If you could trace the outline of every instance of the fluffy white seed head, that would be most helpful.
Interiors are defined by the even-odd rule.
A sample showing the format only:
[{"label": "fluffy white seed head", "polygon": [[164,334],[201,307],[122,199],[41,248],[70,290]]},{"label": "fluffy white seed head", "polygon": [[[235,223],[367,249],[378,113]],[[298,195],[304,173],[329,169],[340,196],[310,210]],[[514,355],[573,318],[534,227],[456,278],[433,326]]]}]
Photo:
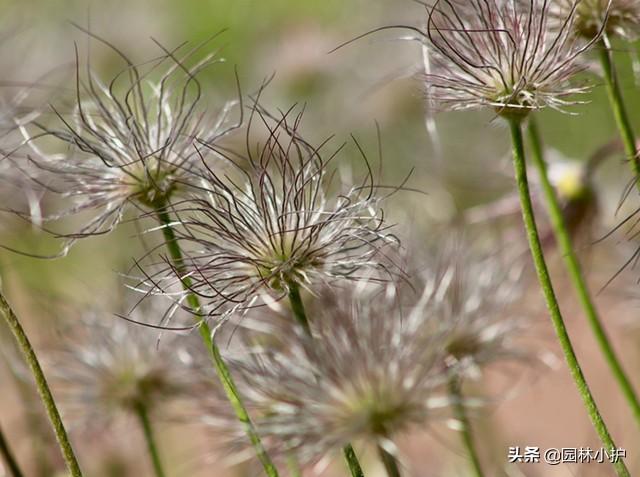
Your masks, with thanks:
[{"label": "fluffy white seed head", "polygon": [[434,324],[443,338],[446,364],[458,375],[478,378],[485,367],[495,363],[532,360],[531,349],[524,349],[519,341],[528,324],[525,317],[516,313],[516,306],[523,296],[522,273],[523,267],[517,260],[506,263],[506,257],[469,251],[470,242],[459,242],[440,251],[428,266],[418,275],[422,277],[422,312],[425,319]]},{"label": "fluffy white seed head", "polygon": [[427,97],[436,108],[456,110],[487,107],[495,109],[500,115],[525,116],[529,111],[549,107],[561,109],[576,102],[569,97],[586,91],[585,86],[576,86],[572,80],[583,69],[579,62],[580,55],[591,46],[595,38],[586,44],[576,44],[573,27],[577,19],[576,9],[571,9],[563,17],[559,28],[552,28],[551,6],[554,2],[547,0],[506,1],[502,0],[438,0],[431,6],[425,6],[428,15],[426,30],[423,34],[429,57],[431,70],[425,77]]},{"label": "fluffy white seed head", "polygon": [[[49,358],[54,385],[64,413],[77,425],[91,429],[96,429],[120,416],[135,413],[142,407],[148,412],[154,412],[172,400],[191,393],[194,382],[187,370],[191,359],[177,334],[166,334],[160,339],[157,331],[128,322],[121,318],[90,313],[77,321],[65,335],[59,348],[52,350]],[[130,315],[138,321],[157,320],[165,311],[145,302]]]},{"label": "fluffy white seed head", "polygon": [[[398,243],[389,231],[380,204],[383,199],[370,173],[357,185],[337,183],[330,165],[342,148],[327,153],[328,144],[313,147],[299,135],[301,115],[295,115],[290,111],[277,118],[255,111],[254,121],[259,116],[265,128],[266,141],[255,148],[249,145],[245,154],[214,147],[216,153],[226,158],[234,169],[224,175],[210,169],[199,185],[197,193],[172,210],[177,220],[172,225],[186,256],[182,267],[169,266],[149,278],[155,288],[171,287],[179,279],[189,278],[191,291],[199,296],[212,316],[248,309],[267,300],[278,300],[286,296],[292,286],[311,289],[336,280],[358,280],[377,271],[379,279],[389,278],[393,267],[385,256],[385,249]],[[253,140],[249,126],[247,144],[251,144]]]},{"label": "fluffy white seed head", "polygon": [[412,428],[424,426],[439,416],[444,403],[442,386],[447,380],[446,369],[443,365],[441,338],[419,310],[401,305],[394,293],[374,293],[359,288],[341,297],[329,291],[321,295],[312,320],[313,339],[288,332],[272,336],[268,346],[261,346],[247,351],[242,359],[232,362],[233,374],[238,377],[246,403],[252,411],[258,431],[271,451],[277,455],[295,454],[303,463],[315,462],[338,451],[349,442],[370,442],[393,450],[392,438]]},{"label": "fluffy white seed head", "polygon": [[[203,45],[187,50],[184,45],[171,51],[162,47],[162,56],[142,64],[136,64],[117,49],[108,44],[126,65],[119,73],[106,80],[88,66],[77,65],[75,104],[69,114],[54,106],[55,124],[35,122],[36,128],[24,129],[27,144],[35,150],[28,173],[38,185],[71,200],[73,205],[48,218],[53,220],[87,211],[93,212],[93,218],[87,219],[77,232],[69,235],[72,239],[110,231],[119,223],[125,210],[131,206],[143,212],[165,208],[201,176],[203,158],[193,146],[196,137],[205,142],[213,142],[235,127],[228,124],[228,114],[236,101],[228,102],[216,115],[207,110],[198,76],[201,71],[222,61],[213,52],[198,61],[192,60]],[[67,147],[65,154],[49,154],[43,151],[39,141],[53,137]]]}]

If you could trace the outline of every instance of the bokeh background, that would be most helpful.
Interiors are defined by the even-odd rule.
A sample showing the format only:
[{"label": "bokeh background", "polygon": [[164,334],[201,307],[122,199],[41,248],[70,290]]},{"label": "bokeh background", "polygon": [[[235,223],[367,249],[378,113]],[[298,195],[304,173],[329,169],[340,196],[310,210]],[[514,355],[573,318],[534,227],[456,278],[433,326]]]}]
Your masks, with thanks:
[{"label": "bokeh background", "polygon": [[[370,36],[329,54],[330,50],[364,32],[383,25],[423,25],[425,9],[410,0],[107,0],[99,2],[50,0],[0,1],[2,29],[8,32],[0,51],[2,80],[41,81],[52,87],[38,90],[36,97],[45,102],[73,91],[74,43],[84,58],[89,50],[93,67],[109,76],[123,67],[115,55],[72,25],[76,23],[110,41],[137,62],[160,54],[152,38],[169,47],[202,41],[223,29],[227,29],[210,47],[221,47],[226,63],[202,74],[201,82],[212,108],[235,96],[235,67],[245,93],[252,92],[273,75],[262,101],[269,107],[285,109],[296,103],[307,107],[302,131],[314,142],[335,134],[335,145],[356,136],[378,167],[377,128],[382,142],[382,183],[398,184],[409,175],[407,186],[427,193],[395,193],[386,206],[399,235],[409,243],[430,247],[445,239],[448,227],[460,223],[470,210],[513,195],[507,132],[490,112],[438,113],[426,109],[420,78],[423,66],[421,46],[400,29]],[[607,476],[611,471],[605,464],[548,466],[543,464],[506,465],[508,446],[571,447],[600,447],[561,359],[543,365],[496,371],[473,390],[487,397],[489,405],[473,414],[476,438],[491,476]],[[87,308],[103,308],[106,317],[118,308],[123,292],[123,274],[144,250],[134,225],[127,223],[108,236],[82,241],[64,259],[40,260],[1,250],[2,287],[16,308],[43,359],[61,336],[61,331]],[[0,332],[4,359],[0,368],[0,420],[29,476],[47,477],[63,474],[63,465],[32,389],[22,378],[6,329]],[[598,171],[592,181],[599,204],[593,221],[579,231],[580,250],[593,291],[600,290],[636,249],[623,230],[602,242],[594,243],[635,207],[632,196],[619,211],[616,207],[630,176],[621,154],[614,154]],[[549,246],[550,261],[575,344],[596,397],[620,446],[626,448],[631,472],[640,472],[638,432],[604,365],[563,274],[558,254]],[[585,105],[571,108],[571,115],[550,111],[539,114],[539,124],[551,155],[585,162],[597,149],[616,140],[616,132],[596,70],[583,74],[595,86]],[[213,433],[189,422],[169,419],[157,424],[159,441],[171,476],[215,477],[260,475],[253,465],[228,465]],[[135,423],[125,419],[116,428],[90,433],[72,428],[73,440],[90,476],[151,476],[144,444]],[[637,305],[639,271],[630,267],[597,296],[607,326],[633,380],[640,387],[640,327]],[[468,471],[456,434],[442,422],[401,439],[400,445],[413,476],[465,476]],[[0,244],[36,253],[52,253],[57,241],[9,213],[1,215]],[[560,357],[539,293],[532,285],[521,311],[532,316],[534,325],[522,342]],[[623,86],[635,124],[640,128],[640,89],[633,72],[637,45],[616,45]],[[503,220],[464,227],[467,237],[500,237],[524,243],[517,215]],[[341,160],[357,169],[363,167],[351,142]],[[363,450],[371,477],[384,475],[372,452]],[[3,202],[20,201],[20,188],[4,183]],[[346,475],[339,458],[323,475]],[[427,133],[426,120],[435,120],[437,135]],[[150,243],[161,240],[152,234],[144,237]],[[42,198],[43,210],[54,206]]]}]

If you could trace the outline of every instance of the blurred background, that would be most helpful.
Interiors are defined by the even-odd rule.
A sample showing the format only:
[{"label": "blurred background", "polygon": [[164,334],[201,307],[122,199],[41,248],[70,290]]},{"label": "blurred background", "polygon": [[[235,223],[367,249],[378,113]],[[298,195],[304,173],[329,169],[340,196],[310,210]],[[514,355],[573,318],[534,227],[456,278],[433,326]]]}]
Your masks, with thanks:
[{"label": "blurred background", "polygon": [[[408,176],[407,186],[427,193],[398,192],[385,205],[390,221],[397,224],[397,235],[415,247],[435,245],[452,225],[473,222],[463,227],[467,236],[519,240],[525,245],[514,207],[507,131],[490,112],[437,113],[426,108],[419,75],[423,71],[421,46],[403,30],[387,31],[362,39],[329,54],[336,46],[374,28],[386,25],[424,25],[424,7],[410,0],[107,0],[100,2],[50,0],[2,1],[1,27],[6,32],[0,52],[0,77],[5,81],[42,82],[35,97],[44,102],[73,93],[74,43],[84,57],[90,48],[92,67],[110,77],[123,66],[114,54],[74,26],[78,24],[114,44],[137,63],[161,54],[153,38],[170,49],[186,41],[196,44],[226,29],[210,48],[220,47],[226,63],[204,72],[200,77],[207,100],[214,107],[236,96],[235,67],[245,94],[256,91],[265,79],[273,77],[262,99],[266,107],[284,110],[297,103],[306,107],[302,131],[312,143],[334,135],[334,145],[349,142],[341,161],[363,169],[349,135],[356,135],[376,169],[381,160],[381,184],[398,184]],[[509,446],[600,447],[562,360],[538,291],[533,285],[521,312],[533,316],[535,325],[522,340],[559,357],[549,365],[497,371],[474,390],[490,399],[488,407],[472,415],[477,440],[490,476],[607,476],[612,470],[605,464],[548,466],[544,464],[506,465]],[[124,274],[143,251],[134,225],[125,224],[109,235],[79,242],[64,259],[38,260],[1,250],[2,287],[14,305],[43,360],[69,324],[87,308],[103,309],[107,318],[120,307]],[[574,234],[593,291],[601,290],[640,245],[627,237],[625,227],[602,242],[594,243],[637,206],[631,197],[619,211],[617,206],[630,177],[616,141],[616,132],[596,70],[584,73],[584,80],[596,84],[585,105],[571,108],[571,115],[545,110],[538,119],[551,160],[584,164],[605,146],[613,151],[591,177],[589,211]],[[0,329],[3,362],[0,368],[0,421],[29,476],[48,477],[64,475],[62,462],[38,400],[21,370],[6,329]],[[549,244],[550,262],[567,319],[590,383],[618,444],[628,450],[627,462],[633,474],[640,472],[638,431],[599,354],[564,276],[558,254]],[[158,439],[171,476],[216,477],[261,475],[252,464],[228,465],[214,435],[187,421],[167,419],[157,423]],[[72,438],[89,476],[151,476],[143,439],[134,423],[125,418],[117,426],[90,432],[72,426]],[[639,271],[629,267],[596,297],[607,327],[632,379],[640,386],[640,327],[637,305]],[[418,430],[399,442],[412,476],[467,476],[467,465],[455,433],[439,423],[434,429]],[[36,253],[51,253],[57,245],[53,238],[10,214],[2,214],[0,244]],[[637,45],[616,45],[623,87],[635,125],[640,129],[640,89],[634,73]],[[2,183],[0,196],[7,205],[20,200],[20,186]],[[363,450],[370,477],[383,476],[372,451]],[[340,458],[321,475],[346,475]],[[435,131],[427,132],[427,121],[435,122]],[[151,234],[144,239],[153,242],[162,239]],[[378,152],[378,128],[383,148]],[[42,208],[52,207],[44,197]]]}]

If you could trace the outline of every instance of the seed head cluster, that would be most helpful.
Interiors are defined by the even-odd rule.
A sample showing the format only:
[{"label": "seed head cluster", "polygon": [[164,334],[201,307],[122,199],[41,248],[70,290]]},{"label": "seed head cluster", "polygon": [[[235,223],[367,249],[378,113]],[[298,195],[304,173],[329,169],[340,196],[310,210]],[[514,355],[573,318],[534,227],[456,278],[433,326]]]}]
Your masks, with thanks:
[{"label": "seed head cluster", "polygon": [[[303,107],[272,113],[262,104],[263,87],[246,108],[241,95],[211,116],[202,92],[200,74],[221,62],[217,51],[198,58],[206,42],[189,50],[184,44],[172,50],[159,45],[161,56],[138,65],[111,44],[86,31],[92,40],[107,46],[125,65],[106,82],[89,63],[82,69],[76,50],[75,95],[70,113],[56,105],[51,116],[36,114],[12,123],[24,136],[19,148],[30,152],[10,160],[41,195],[65,199],[62,211],[44,217],[49,221],[80,215],[81,227],[66,237],[65,253],[78,238],[108,233],[120,223],[128,209],[139,210],[137,219],[156,220],[144,233],[162,235],[136,263],[141,277],[131,288],[145,294],[126,317],[112,318],[89,312],[80,318],[50,359],[54,387],[65,415],[87,428],[105,424],[121,414],[138,414],[157,475],[163,474],[148,415],[158,415],[167,402],[185,398],[186,407],[261,462],[269,475],[274,475],[271,459],[296,458],[303,467],[322,461],[353,444],[377,447],[389,476],[397,476],[398,438],[416,428],[424,429],[453,415],[465,427],[463,437],[475,461],[467,415],[467,383],[498,363],[532,363],[534,356],[518,341],[529,323],[520,315],[523,273],[519,258],[478,253],[468,241],[443,239],[430,259],[422,262],[417,250],[402,250],[382,207],[389,196],[404,188],[379,184],[360,142],[332,146],[333,137],[315,144],[302,131]],[[423,77],[432,106],[450,110],[486,108],[511,121],[513,133],[530,112],[548,107],[563,110],[589,88],[575,84],[575,76],[585,68],[580,56],[606,35],[633,38],[640,18],[640,7],[627,0],[437,0],[425,4],[425,31],[410,27],[423,43],[429,69]],[[566,223],[572,229],[586,217],[591,200],[591,166],[549,167],[549,175],[565,206]],[[345,164],[335,165],[351,147],[365,171],[360,181],[343,180]],[[520,192],[529,195],[520,134],[514,135]],[[205,345],[199,352],[173,332],[197,330]],[[538,240],[535,220],[527,220],[530,241]],[[212,362],[222,385],[211,389]],[[173,326],[184,312],[189,311],[187,326]],[[525,220],[533,216],[533,206],[523,200]],[[208,416],[212,399],[225,409]],[[238,319],[238,328],[218,327],[233,317]],[[229,117],[236,104],[240,111],[237,125]],[[245,138],[226,138],[234,130],[244,130]],[[158,297],[172,302],[160,310]],[[53,143],[66,149],[45,152]],[[228,336],[229,349],[218,346]]]},{"label": "seed head cluster", "polygon": [[[322,290],[310,311],[312,336],[301,336],[286,330],[285,320],[277,320],[271,330],[263,318],[248,316],[246,326],[267,331],[267,338],[258,334],[240,357],[231,363],[259,431],[275,455],[295,454],[308,464],[339,450],[350,441],[376,443],[395,455],[393,439],[417,426],[424,427],[448,415],[447,385],[452,379],[477,378],[485,368],[498,363],[532,361],[532,355],[516,344],[525,323],[508,309],[519,299],[520,274],[497,265],[494,257],[476,256],[456,248],[426,266],[424,286],[420,291],[389,285],[384,287],[360,284],[341,291]],[[226,433],[235,428],[229,421],[215,417],[210,420],[214,427]]]}]

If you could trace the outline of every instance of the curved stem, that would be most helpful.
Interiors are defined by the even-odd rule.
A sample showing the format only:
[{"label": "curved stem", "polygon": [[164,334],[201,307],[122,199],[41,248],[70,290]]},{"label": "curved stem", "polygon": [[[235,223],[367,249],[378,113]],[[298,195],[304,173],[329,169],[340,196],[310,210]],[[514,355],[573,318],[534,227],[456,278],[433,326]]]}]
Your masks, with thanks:
[{"label": "curved stem", "polygon": [[[312,335],[310,325],[300,293],[300,289],[298,284],[292,281],[287,283],[288,291],[288,296],[294,316],[298,322],[303,328],[306,334],[312,339]],[[351,444],[349,444],[342,449],[349,468],[353,477],[364,477],[362,469],[356,454]]]},{"label": "curved stem", "polygon": [[577,256],[572,245],[571,237],[564,219],[563,213],[554,188],[548,177],[546,164],[544,160],[542,144],[536,122],[531,118],[528,130],[533,153],[532,157],[540,177],[543,191],[555,236],[571,280],[587,318],[589,324],[604,357],[609,367],[632,411],[637,423],[640,425],[640,402],[631,382],[613,348],[610,342],[590,293]]},{"label": "curved stem", "polygon": [[388,477],[401,477],[400,470],[397,461],[393,455],[388,452],[380,446],[378,446],[378,452],[380,459],[384,466],[387,473]]},{"label": "curved stem", "polygon": [[5,436],[1,427],[0,429],[0,452],[12,477],[24,477],[24,476],[12,451],[9,446],[8,441]]},{"label": "curved stem", "polygon": [[[626,154],[633,173],[636,178],[640,177],[640,164],[636,144],[636,137],[625,105],[616,70],[606,39],[602,39],[599,44],[599,48],[600,62],[603,69],[605,82],[609,100],[616,122],[621,137],[624,144]],[[640,189],[640,182],[638,186]]]},{"label": "curved stem", "polygon": [[461,384],[458,378],[452,377],[449,382],[449,393],[452,400],[454,415],[461,427],[460,431],[463,443],[471,462],[473,472],[476,477],[484,477],[479,457],[473,440],[470,422],[468,418],[462,395]]},{"label": "curved stem", "polygon": [[0,312],[4,317],[15,338],[18,345],[28,365],[35,380],[36,386],[44,405],[47,414],[54,431],[68,469],[72,477],[81,477],[82,473],[65,428],[44,374],[33,348],[26,334],[13,310],[8,303],[3,295],[0,292]]},{"label": "curved stem", "polygon": [[173,263],[179,275],[184,289],[187,294],[187,301],[191,309],[199,317],[199,331],[203,341],[208,350],[216,371],[227,397],[233,408],[237,418],[243,425],[246,433],[268,477],[278,477],[278,471],[267,453],[244,405],[236,385],[216,343],[213,339],[211,329],[200,313],[201,308],[198,297],[190,291],[192,282],[189,277],[185,276],[185,267],[181,250],[171,225],[171,221],[168,213],[163,207],[157,210],[158,219],[162,225],[165,242]]},{"label": "curved stem", "polygon": [[[605,449],[615,449],[616,447],[592,395],[576,356],[561,313],[546,263],[536,224],[534,212],[529,189],[524,152],[524,144],[520,120],[510,118],[509,123],[513,146],[513,158],[516,182],[518,186],[523,219],[529,244],[537,275],[558,340],[573,379],[594,427],[600,438]],[[629,472],[624,462],[620,460],[613,463],[617,476],[622,477],[629,477]]]},{"label": "curved stem", "polygon": [[141,425],[148,450],[153,466],[156,477],[165,477],[165,473],[162,464],[158,447],[155,440],[153,431],[147,408],[143,403],[136,406],[135,411]]}]

